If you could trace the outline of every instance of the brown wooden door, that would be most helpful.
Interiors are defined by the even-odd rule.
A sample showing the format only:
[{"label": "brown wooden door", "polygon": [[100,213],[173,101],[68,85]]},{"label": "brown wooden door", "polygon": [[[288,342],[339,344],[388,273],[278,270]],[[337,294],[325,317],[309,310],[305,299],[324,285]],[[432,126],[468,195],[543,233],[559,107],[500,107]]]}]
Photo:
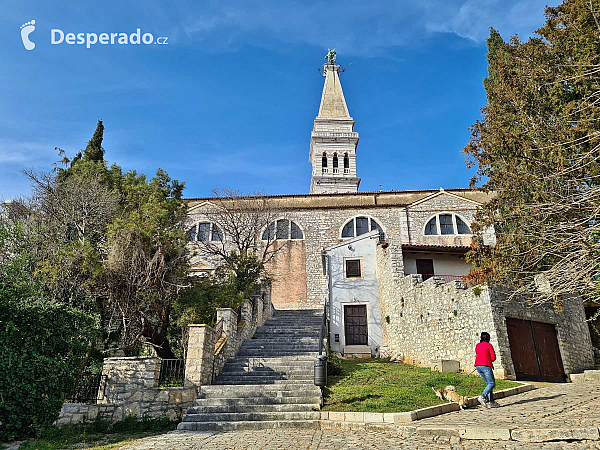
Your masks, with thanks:
[{"label": "brown wooden door", "polygon": [[520,380],[565,382],[565,376],[559,349],[555,326],[550,324],[510,318],[506,318],[507,329],[510,347],[516,378]]},{"label": "brown wooden door", "polygon": [[423,274],[423,281],[424,281],[434,275],[434,270],[433,259],[416,259],[417,274]]},{"label": "brown wooden door", "polygon": [[345,336],[345,345],[368,345],[368,337],[367,314],[366,305],[344,305],[344,312]]},{"label": "brown wooden door", "polygon": [[558,344],[556,327],[552,324],[536,322],[531,322],[535,343],[540,364],[540,370],[542,378],[548,381],[563,382],[566,378]]}]

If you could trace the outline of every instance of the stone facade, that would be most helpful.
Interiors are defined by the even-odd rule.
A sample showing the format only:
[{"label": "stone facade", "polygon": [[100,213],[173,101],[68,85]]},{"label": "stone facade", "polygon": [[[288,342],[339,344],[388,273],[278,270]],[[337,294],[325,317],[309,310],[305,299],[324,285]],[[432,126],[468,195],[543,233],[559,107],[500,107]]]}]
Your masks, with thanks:
[{"label": "stone facade", "polygon": [[474,348],[482,331],[489,331],[492,343],[496,351],[495,373],[498,378],[515,378],[506,325],[506,317],[555,324],[558,331],[558,342],[566,375],[594,367],[593,351],[581,299],[575,298],[565,300],[563,312],[556,312],[551,305],[529,306],[521,299],[507,301],[507,293],[484,286],[466,287],[462,280],[446,283],[444,279],[433,277],[423,282],[421,275],[409,275],[400,279],[394,279],[389,251],[378,245],[377,252],[377,268],[380,292],[383,334],[382,356],[392,356],[408,363],[427,366],[434,360],[446,359],[459,361],[462,370],[472,371],[474,359]]},{"label": "stone facade", "polygon": [[[279,196],[267,197],[273,208],[280,210],[286,218],[296,223],[302,230],[304,237],[301,245],[298,241],[292,241],[277,255],[277,259],[270,268],[275,275],[273,282],[273,305],[278,308],[317,308],[322,306],[327,297],[327,279],[323,272],[321,253],[323,249],[348,240],[340,236],[345,224],[354,217],[369,217],[375,220],[382,228],[389,246],[394,277],[401,278],[405,273],[402,250],[402,246],[408,244],[418,244],[447,246],[452,245],[470,246],[471,235],[423,236],[423,229],[428,219],[438,212],[456,212],[470,226],[479,205],[492,197],[480,190],[458,190],[410,191],[349,194]],[[209,220],[213,206],[209,198],[189,200],[189,222],[196,223]],[[209,267],[210,263],[194,259],[191,264],[200,267]],[[292,290],[288,289],[288,282],[292,282]],[[302,294],[306,285],[306,295]]]}]

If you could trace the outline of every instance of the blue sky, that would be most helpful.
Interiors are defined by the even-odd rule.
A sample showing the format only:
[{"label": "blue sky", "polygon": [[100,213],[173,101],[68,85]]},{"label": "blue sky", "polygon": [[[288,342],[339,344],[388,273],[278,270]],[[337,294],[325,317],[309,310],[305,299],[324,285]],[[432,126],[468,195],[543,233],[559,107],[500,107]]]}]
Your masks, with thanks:
[{"label": "blue sky", "polygon": [[[70,1],[41,2],[2,0],[0,32],[0,200],[29,193],[28,181],[19,173],[24,167],[47,171],[58,158],[54,147],[64,148],[70,156],[86,146],[99,119],[104,120],[106,160],[152,175],[159,166],[186,183],[186,197],[208,196],[214,187],[228,187],[247,192],[259,190],[272,194],[308,193],[310,182],[309,145],[313,119],[317,115],[323,80],[317,71],[328,48],[337,48],[339,64],[350,66],[341,77],[346,99],[360,136],[357,163],[361,191],[466,187],[473,172],[466,169],[461,151],[469,137],[468,127],[478,119],[486,98],[481,79],[487,74],[485,40],[490,26],[498,28],[505,39],[516,33],[525,38],[543,23],[546,0],[434,0],[373,2],[328,0],[276,1],[112,1],[92,2]],[[51,28],[70,33],[134,32],[138,29],[155,37],[167,37],[168,45],[87,45],[51,44]],[[21,40],[20,25],[35,19],[36,23],[30,38],[36,48],[27,52]]]}]

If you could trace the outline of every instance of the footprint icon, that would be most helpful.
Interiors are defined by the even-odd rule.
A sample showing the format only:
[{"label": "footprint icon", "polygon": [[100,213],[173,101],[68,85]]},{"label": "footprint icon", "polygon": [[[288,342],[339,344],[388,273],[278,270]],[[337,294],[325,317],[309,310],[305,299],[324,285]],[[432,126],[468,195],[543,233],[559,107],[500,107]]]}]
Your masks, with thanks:
[{"label": "footprint icon", "polygon": [[21,25],[21,34],[22,40],[26,50],[31,50],[35,48],[35,44],[29,40],[29,34],[35,30],[35,20],[31,20],[31,21]]}]

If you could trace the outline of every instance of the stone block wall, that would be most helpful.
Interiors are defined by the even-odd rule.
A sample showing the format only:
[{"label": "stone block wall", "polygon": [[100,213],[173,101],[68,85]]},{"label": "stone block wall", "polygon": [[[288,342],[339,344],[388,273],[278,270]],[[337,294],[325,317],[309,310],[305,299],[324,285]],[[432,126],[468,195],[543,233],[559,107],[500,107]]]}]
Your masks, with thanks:
[{"label": "stone block wall", "polygon": [[180,419],[187,407],[192,406],[197,396],[196,386],[182,387],[158,387],[161,360],[153,357],[117,357],[104,359],[103,378],[98,394],[98,404],[64,403],[56,424],[60,426],[94,420],[98,418],[114,422],[120,421],[129,416],[156,418],[167,417],[173,421]]},{"label": "stone block wall", "polygon": [[382,356],[393,356],[407,363],[423,366],[429,366],[431,361],[443,359],[458,360],[462,370],[472,370],[474,359],[474,347],[478,343],[481,331],[489,331],[492,337],[492,344],[497,346],[490,303],[485,295],[476,295],[473,288],[465,289],[464,282],[458,281],[442,284],[442,280],[434,277],[422,282],[422,275],[409,275],[397,281],[392,278],[389,269],[389,257],[386,250],[378,245],[377,252],[377,262],[383,331],[383,345],[381,351]]},{"label": "stone block wall", "polygon": [[223,319],[223,336],[227,338],[225,344],[219,353],[215,356],[215,346],[217,338],[215,330],[211,327],[206,325],[190,325],[187,353],[185,381],[188,386],[196,386],[209,385],[220,373],[227,360],[237,354],[244,340],[251,338],[258,327],[262,326],[267,319],[271,317],[273,308],[272,309],[270,289],[263,289],[260,295],[253,296],[242,305],[240,321],[235,310],[228,308],[222,308],[217,311],[217,322]]},{"label": "stone block wall", "polygon": [[390,254],[381,246],[377,247],[377,262],[383,329],[383,344],[380,356],[387,357],[392,356],[411,364],[428,366],[432,360],[445,359],[458,360],[462,370],[472,371],[475,356],[474,349],[483,330],[489,332],[497,357],[494,371],[497,378],[515,378],[506,325],[506,317],[555,324],[558,331],[558,341],[566,375],[594,367],[593,351],[581,298],[565,299],[563,312],[556,312],[551,305],[529,306],[524,300],[519,298],[508,301],[507,292],[485,286],[466,287],[462,281],[445,282],[441,279],[433,277],[423,282],[421,275],[409,275],[399,280],[395,279],[391,270]]},{"label": "stone block wall", "polygon": [[116,409],[116,405],[108,404],[97,404],[97,405],[81,403],[65,403],[63,405],[58,419],[54,424],[60,427],[71,424],[77,424],[98,419],[99,418],[105,420],[112,420]]}]

